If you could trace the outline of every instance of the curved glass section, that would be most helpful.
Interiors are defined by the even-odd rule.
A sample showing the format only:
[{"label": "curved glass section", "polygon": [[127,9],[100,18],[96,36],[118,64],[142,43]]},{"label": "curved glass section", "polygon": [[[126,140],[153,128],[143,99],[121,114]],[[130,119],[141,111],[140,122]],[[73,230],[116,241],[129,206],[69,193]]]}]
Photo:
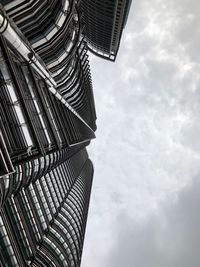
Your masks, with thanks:
[{"label": "curved glass section", "polygon": [[[10,267],[17,266],[46,266],[76,267],[80,266],[81,257],[86,223],[93,173],[92,163],[88,158],[87,151],[83,149],[66,159],[68,151],[56,152],[47,157],[48,159],[39,160],[40,164],[37,170],[39,178],[32,180],[32,173],[35,169],[30,162],[22,164],[17,172],[22,174],[16,181],[15,192],[6,202],[3,208],[3,213],[5,213],[5,219],[2,223],[2,233],[0,230],[0,239],[6,236],[8,244],[12,244],[6,250],[3,257],[6,258],[10,252],[10,248],[14,247],[13,256],[13,263],[9,265]],[[50,169],[44,167],[47,163],[54,167]],[[46,169],[42,176],[40,170]],[[21,170],[27,169],[27,172]],[[25,182],[27,177],[27,183]]]}]

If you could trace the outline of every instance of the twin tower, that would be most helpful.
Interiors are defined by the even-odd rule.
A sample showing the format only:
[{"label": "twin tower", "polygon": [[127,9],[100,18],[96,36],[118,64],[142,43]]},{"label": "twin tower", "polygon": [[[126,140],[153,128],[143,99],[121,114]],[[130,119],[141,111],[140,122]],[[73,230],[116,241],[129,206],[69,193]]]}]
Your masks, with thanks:
[{"label": "twin tower", "polygon": [[76,267],[80,266],[93,174],[93,166],[87,154],[86,147],[95,136],[96,124],[96,117],[91,77],[88,56],[88,50],[96,55],[108,60],[114,61],[118,51],[121,35],[126,22],[131,0],[0,0],[0,152],[0,267]]}]

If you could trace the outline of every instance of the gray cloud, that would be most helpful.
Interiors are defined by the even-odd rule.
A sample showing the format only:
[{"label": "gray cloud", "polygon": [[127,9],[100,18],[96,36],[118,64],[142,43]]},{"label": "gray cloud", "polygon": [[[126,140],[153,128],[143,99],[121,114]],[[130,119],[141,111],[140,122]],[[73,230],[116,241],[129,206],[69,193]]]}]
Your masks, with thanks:
[{"label": "gray cloud", "polygon": [[115,240],[115,244],[108,256],[107,266],[112,267],[130,267],[134,266],[147,267],[153,267],[157,266],[162,267],[189,267],[199,267],[200,257],[199,251],[200,241],[199,229],[200,221],[199,207],[200,197],[200,182],[198,176],[194,181],[193,185],[183,190],[175,201],[170,201],[162,204],[159,211],[149,217],[143,222],[137,223],[129,217],[127,213],[123,214],[124,213],[119,214],[118,223],[114,226],[117,228],[114,232]]},{"label": "gray cloud", "polygon": [[[200,2],[193,0],[146,0],[142,1],[134,0],[116,63],[106,62],[92,56],[91,64],[98,119],[98,127],[97,138],[90,147],[90,154],[95,166],[95,174],[83,258],[82,267],[118,267],[117,262],[126,267],[136,266],[141,267],[173,267],[186,266],[197,267],[191,258],[195,261],[199,260],[197,253],[190,248],[192,241],[197,246],[200,239],[198,235],[194,236],[191,229],[200,225],[198,215],[191,217],[191,224],[186,219],[189,214],[189,210],[198,209],[192,197],[193,193],[198,199],[199,182],[195,181],[195,186],[189,189],[193,177],[198,177],[200,170],[200,120],[200,74],[199,48]],[[119,258],[122,251],[129,260],[123,264]],[[191,264],[184,265],[186,255]],[[180,241],[182,234],[184,241],[188,238],[189,243]],[[149,266],[144,260],[143,253],[149,261]],[[177,231],[177,243],[173,238]],[[129,245],[125,247],[126,240]]]}]

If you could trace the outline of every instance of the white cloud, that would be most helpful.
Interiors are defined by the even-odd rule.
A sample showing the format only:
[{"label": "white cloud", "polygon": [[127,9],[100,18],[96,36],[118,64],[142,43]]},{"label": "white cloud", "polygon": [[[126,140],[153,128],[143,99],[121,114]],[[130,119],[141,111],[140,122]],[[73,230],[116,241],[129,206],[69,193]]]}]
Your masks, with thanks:
[{"label": "white cloud", "polygon": [[[82,267],[115,267],[120,266],[131,267],[138,261],[137,267],[181,267],[185,266],[198,267],[194,264],[186,265],[173,254],[174,253],[183,258],[187,255],[189,259],[196,257],[194,261],[199,259],[197,253],[190,250],[188,244],[180,245],[181,235],[198,244],[200,237],[193,237],[190,227],[196,227],[199,222],[198,217],[191,217],[191,224],[182,224],[181,220],[186,219],[189,211],[187,205],[196,208],[195,201],[190,199],[195,190],[196,196],[198,185],[192,189],[187,189],[192,182],[192,178],[198,176],[200,169],[200,93],[199,84],[200,76],[199,47],[200,3],[194,0],[168,0],[146,0],[142,1],[134,0],[127,27],[125,31],[116,63],[111,63],[92,57],[91,65],[98,120],[98,127],[97,138],[90,147],[90,154],[95,166],[95,175],[84,250]],[[169,231],[175,220],[178,233],[178,244],[174,243],[174,231]],[[123,265],[119,258],[120,252],[125,252],[128,262]],[[151,264],[147,265],[142,256],[145,251]],[[143,243],[131,242],[131,235],[135,236]],[[124,246],[126,239],[129,246]],[[179,225],[182,230],[178,231]],[[188,254],[183,251],[188,250]]]}]

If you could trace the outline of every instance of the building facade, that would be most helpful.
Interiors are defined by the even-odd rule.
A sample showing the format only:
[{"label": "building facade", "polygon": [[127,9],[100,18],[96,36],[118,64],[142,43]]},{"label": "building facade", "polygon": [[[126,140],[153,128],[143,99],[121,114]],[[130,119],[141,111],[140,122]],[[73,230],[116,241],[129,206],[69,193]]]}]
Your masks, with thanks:
[{"label": "building facade", "polygon": [[14,1],[0,1],[2,5],[0,9],[0,266],[7,267],[17,266],[21,267],[30,266],[58,267],[67,266],[80,266],[89,201],[93,175],[93,167],[91,162],[88,158],[86,147],[95,136],[96,124],[96,117],[87,49],[80,22],[82,16],[78,1],[61,1],[49,0],[25,1],[18,0]]},{"label": "building facade", "polygon": [[115,61],[118,51],[120,43],[122,32],[125,26],[129,12],[132,0],[100,0],[102,1],[94,0],[82,0],[81,4],[83,11],[83,22],[85,25],[84,32],[88,45],[89,50],[96,55],[100,57],[111,61]]},{"label": "building facade", "polygon": [[71,149],[64,149],[36,159],[17,166],[16,171],[12,176],[13,193],[6,201],[1,211],[0,222],[0,240],[1,248],[0,252],[1,266],[5,267],[18,266],[32,266],[36,267],[59,266],[80,266],[81,257],[86,223],[93,172],[92,162],[88,159],[86,150],[80,146],[79,151]]}]

